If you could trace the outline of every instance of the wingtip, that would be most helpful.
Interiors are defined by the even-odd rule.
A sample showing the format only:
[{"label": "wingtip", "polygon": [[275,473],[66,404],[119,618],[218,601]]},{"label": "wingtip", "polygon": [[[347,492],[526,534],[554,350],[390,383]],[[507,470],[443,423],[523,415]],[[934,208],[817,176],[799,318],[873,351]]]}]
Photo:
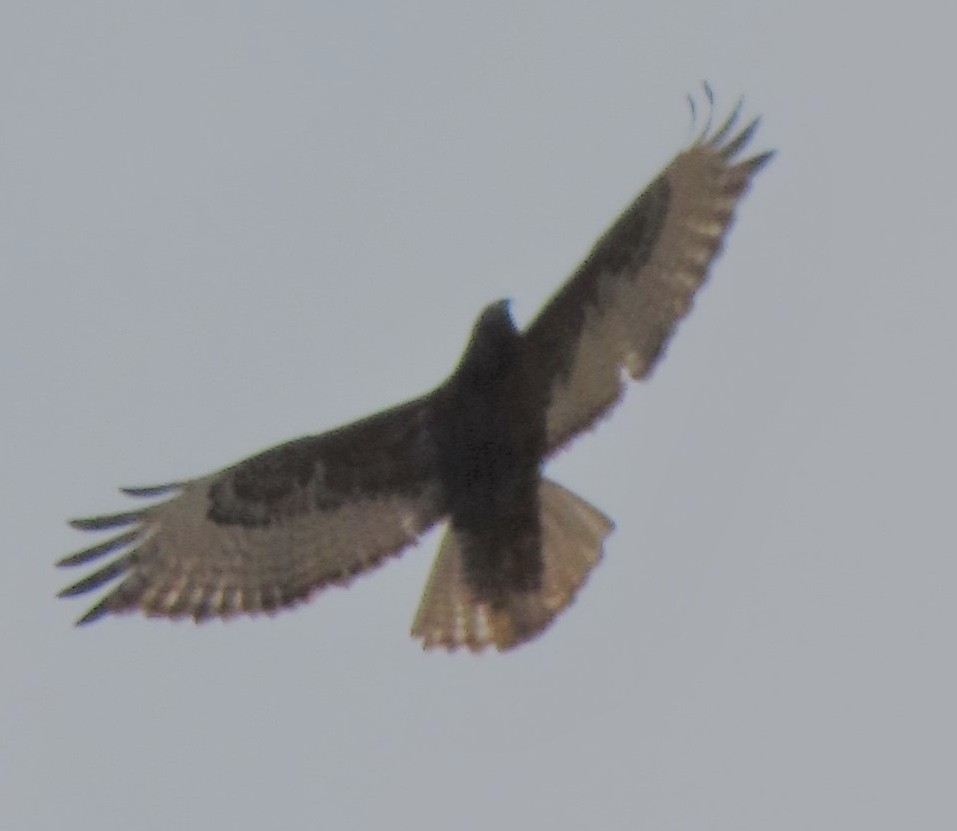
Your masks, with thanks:
[{"label": "wingtip", "polygon": [[95,545],[72,554],[63,557],[54,564],[58,567],[72,567],[90,562],[135,542],[141,533],[139,528],[134,529]]},{"label": "wingtip", "polygon": [[76,583],[61,589],[56,595],[56,599],[64,599],[73,597],[83,593],[87,589],[80,584]]},{"label": "wingtip", "polygon": [[104,600],[94,606],[74,622],[74,628],[81,628],[89,625],[107,614],[108,610]]},{"label": "wingtip", "polygon": [[75,529],[87,531],[94,530],[106,530],[138,522],[143,519],[145,513],[141,510],[126,512],[116,514],[82,518],[69,519],[68,524]]},{"label": "wingtip", "polygon": [[173,482],[160,485],[150,486],[128,486],[119,488],[120,492],[125,495],[137,498],[147,498],[161,496],[175,490],[182,489],[186,483],[182,482]]},{"label": "wingtip", "polygon": [[710,83],[706,80],[702,80],[701,84],[705,95],[708,102],[710,106],[713,106],[715,101],[715,97],[713,89]]},{"label": "wingtip", "polygon": [[706,135],[702,137],[712,147],[719,148],[722,144],[732,132],[740,117],[744,104],[744,100],[742,96],[725,120],[715,131],[710,137]]},{"label": "wingtip", "polygon": [[128,553],[102,567],[93,573],[61,590],[57,596],[63,598],[75,596],[100,587],[122,575],[129,569],[135,555],[132,551]]},{"label": "wingtip", "polygon": [[[708,107],[708,110],[704,125],[697,137],[696,142],[701,143],[711,130],[714,113],[714,93],[710,84],[706,81],[702,81],[701,84]],[[692,116],[693,124],[696,117],[696,106],[695,108],[693,97],[689,94],[688,98],[691,104]]]},{"label": "wingtip", "polygon": [[[761,117],[757,116],[735,134],[736,128],[744,108],[745,100],[743,96],[738,98],[733,109],[723,122],[712,131],[715,112],[715,97],[712,87],[706,80],[701,85],[708,108],[707,116],[705,122],[694,141],[694,146],[707,148],[729,162],[744,149],[751,140],[761,123]],[[750,172],[756,172],[773,158],[775,151],[771,150],[757,155],[741,163]],[[691,113],[693,128],[698,117],[698,110],[694,95],[688,94],[687,99]]]},{"label": "wingtip", "polygon": [[748,167],[750,173],[755,173],[761,169],[775,157],[778,151],[774,148],[748,159],[745,163]]},{"label": "wingtip", "polygon": [[727,139],[730,129],[718,131],[709,143],[720,155],[724,159],[730,161],[750,142],[760,123],[760,117],[756,117],[731,138]]}]

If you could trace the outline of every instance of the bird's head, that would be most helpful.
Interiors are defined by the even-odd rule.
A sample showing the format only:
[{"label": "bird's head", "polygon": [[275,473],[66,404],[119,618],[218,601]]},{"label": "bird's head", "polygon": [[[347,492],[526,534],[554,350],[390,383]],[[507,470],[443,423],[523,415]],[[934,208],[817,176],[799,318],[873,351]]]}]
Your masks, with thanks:
[{"label": "bird's head", "polygon": [[459,370],[498,373],[506,366],[511,364],[517,354],[520,336],[510,313],[510,300],[502,299],[490,304],[482,311],[474,324],[470,340],[460,363]]}]

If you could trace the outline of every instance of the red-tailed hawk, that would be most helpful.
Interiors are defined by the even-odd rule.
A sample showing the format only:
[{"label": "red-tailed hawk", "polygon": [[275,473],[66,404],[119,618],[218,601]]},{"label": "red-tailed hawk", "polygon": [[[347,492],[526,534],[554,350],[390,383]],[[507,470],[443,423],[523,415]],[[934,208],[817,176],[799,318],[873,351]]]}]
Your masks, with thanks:
[{"label": "red-tailed hawk", "polygon": [[108,614],[139,609],[147,615],[199,620],[273,611],[299,603],[327,584],[344,584],[411,545],[431,526],[445,520],[448,526],[411,630],[426,646],[508,649],[539,634],[570,601],[600,557],[613,523],[602,512],[540,473],[545,462],[577,435],[592,426],[621,399],[626,375],[639,380],[649,375],[721,246],[739,201],[771,152],[737,160],[756,129],[757,119],[734,135],[739,107],[714,133],[707,126],[692,145],[678,155],[616,221],[577,270],[524,331],[517,331],[504,300],[490,305],[480,314],[459,364],[443,384],[422,397],[326,433],[287,442],[211,475],[169,485],[124,490],[133,497],[171,497],[137,510],[72,522],[83,530],[123,529],[119,535],[59,561],[58,565],[76,567],[113,554],[114,560],[59,593],[71,597],[119,581],[78,622],[87,623]]}]

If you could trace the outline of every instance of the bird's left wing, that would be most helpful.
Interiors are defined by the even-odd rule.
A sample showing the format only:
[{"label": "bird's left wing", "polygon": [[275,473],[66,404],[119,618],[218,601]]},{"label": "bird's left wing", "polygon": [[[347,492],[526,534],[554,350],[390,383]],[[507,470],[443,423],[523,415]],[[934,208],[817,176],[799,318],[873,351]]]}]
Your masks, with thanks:
[{"label": "bird's left wing", "polygon": [[89,530],[124,529],[120,535],[59,561],[58,566],[77,566],[114,554],[114,560],[61,592],[60,596],[80,595],[119,578],[119,583],[78,621],[86,623],[107,614],[137,609],[152,616],[207,618],[271,611],[295,604],[328,583],[342,584],[411,544],[442,516],[434,446],[429,425],[431,398],[427,396],[322,435],[302,438],[276,447],[212,475],[180,484],[127,490],[133,496],[175,495],[167,501],[127,513],[73,521],[75,527]]},{"label": "bird's left wing", "polygon": [[692,146],[680,153],[609,229],[576,271],[524,332],[529,376],[542,385],[546,411],[546,453],[551,454],[602,416],[619,400],[623,389],[622,370],[637,380],[649,375],[679,320],[689,311],[692,297],[703,281],[733,219],[734,210],[756,172],[772,157],[768,152],[743,160],[736,159],[756,130],[757,119],[734,135],[737,111],[711,135],[707,129]]}]

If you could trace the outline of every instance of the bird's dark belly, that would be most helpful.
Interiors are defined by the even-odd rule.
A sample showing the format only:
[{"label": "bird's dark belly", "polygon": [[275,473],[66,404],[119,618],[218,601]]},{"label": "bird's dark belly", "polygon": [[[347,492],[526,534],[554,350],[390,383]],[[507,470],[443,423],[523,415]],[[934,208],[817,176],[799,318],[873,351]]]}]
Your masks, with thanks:
[{"label": "bird's dark belly", "polygon": [[523,480],[537,480],[544,449],[544,412],[531,412],[522,396],[509,389],[517,384],[490,384],[480,395],[457,394],[447,407],[442,407],[435,430],[438,447],[439,477],[452,515],[493,515],[507,509],[516,489]]},{"label": "bird's dark belly", "polygon": [[477,597],[493,601],[511,590],[533,590],[540,586],[542,573],[538,488],[544,444],[544,410],[529,409],[523,396],[492,385],[483,396],[468,396],[469,400],[446,410],[448,420],[437,431],[443,438],[439,456],[440,478],[453,532],[460,535],[469,585]]}]

